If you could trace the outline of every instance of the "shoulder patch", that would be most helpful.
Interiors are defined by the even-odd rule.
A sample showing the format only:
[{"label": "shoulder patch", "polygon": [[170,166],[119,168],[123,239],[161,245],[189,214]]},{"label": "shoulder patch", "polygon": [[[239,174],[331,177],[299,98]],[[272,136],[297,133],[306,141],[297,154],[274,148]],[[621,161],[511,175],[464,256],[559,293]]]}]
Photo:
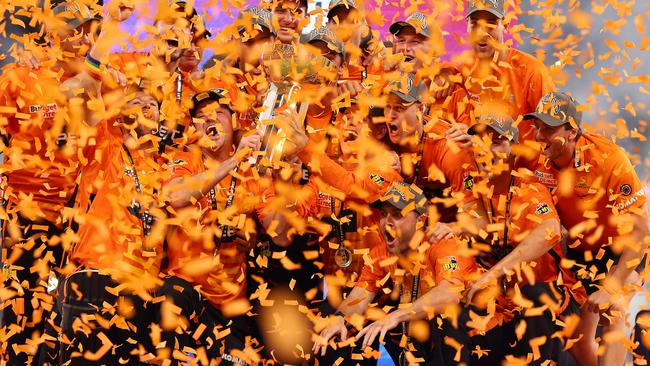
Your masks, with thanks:
[{"label": "shoulder patch", "polygon": [[375,183],[380,186],[385,182],[385,178],[375,173],[371,173],[369,176],[371,180]]},{"label": "shoulder patch", "polygon": [[170,163],[169,165],[172,166],[176,166],[185,165],[188,163],[184,160],[180,159],[173,159]]},{"label": "shoulder patch", "polygon": [[535,213],[535,214],[539,215],[543,215],[547,214],[551,212],[551,210],[548,204],[544,203],[539,203],[536,208]]}]

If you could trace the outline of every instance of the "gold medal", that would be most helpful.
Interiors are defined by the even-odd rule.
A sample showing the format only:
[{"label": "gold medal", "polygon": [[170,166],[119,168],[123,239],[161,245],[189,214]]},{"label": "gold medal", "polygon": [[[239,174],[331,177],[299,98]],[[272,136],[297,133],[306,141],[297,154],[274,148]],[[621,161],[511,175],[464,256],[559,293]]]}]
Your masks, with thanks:
[{"label": "gold medal", "polygon": [[335,261],[337,265],[341,268],[346,268],[350,266],[352,262],[352,255],[351,251],[343,246],[341,246],[336,250],[335,257]]}]

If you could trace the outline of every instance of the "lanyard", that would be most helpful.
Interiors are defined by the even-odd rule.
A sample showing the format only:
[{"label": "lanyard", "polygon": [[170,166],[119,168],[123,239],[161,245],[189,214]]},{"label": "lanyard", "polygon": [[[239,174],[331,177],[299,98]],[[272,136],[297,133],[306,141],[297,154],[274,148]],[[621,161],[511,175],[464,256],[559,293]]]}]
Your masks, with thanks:
[{"label": "lanyard", "polygon": [[[223,241],[227,238],[230,231],[230,227],[226,225],[221,225],[220,223],[219,227],[221,230],[221,235],[219,238],[216,234],[213,239],[215,247],[214,256],[216,256]],[[225,210],[231,207],[234,201],[234,197],[236,188],[236,177],[233,175],[230,182],[229,188],[227,194]],[[208,199],[210,203],[212,210],[217,211],[218,209],[215,189],[213,186],[208,192]],[[237,167],[233,168],[233,174],[237,173]]]},{"label": "lanyard", "polygon": [[422,164],[424,147],[427,139],[427,134],[423,132],[423,136],[420,145],[417,157],[418,161],[416,165],[415,165],[413,177],[411,182],[410,183],[418,185],[417,184]]},{"label": "lanyard", "polygon": [[182,99],[183,79],[182,73],[180,69],[181,68],[177,68],[176,72],[178,76],[176,82],[176,101],[180,103]]},{"label": "lanyard", "polygon": [[[352,254],[350,250],[345,246],[345,233],[342,221],[343,217],[344,203],[345,202],[341,201],[341,205],[339,213],[337,216],[337,224],[335,228],[336,233],[338,238],[339,245],[335,254],[335,261],[337,265],[341,268],[346,268],[350,266],[352,262]],[[333,215],[335,212],[335,200],[334,196],[330,196],[330,202]]]},{"label": "lanyard", "polygon": [[[129,208],[129,211],[137,216],[141,222],[144,236],[146,237],[150,235],[153,224],[153,216],[150,214],[148,209],[144,209],[142,212],[142,205],[138,201],[134,199],[131,208]],[[129,150],[126,145],[122,144],[123,150],[126,154],[131,165],[131,170],[133,173],[133,178],[135,185],[136,191],[138,194],[142,194],[142,186],[138,175],[136,166],[133,158]]]},{"label": "lanyard", "polygon": [[[513,193],[512,188],[515,181],[515,177],[511,175],[509,183],[505,211],[505,218],[503,240],[498,242],[497,246],[491,245],[491,256],[495,258],[498,262],[510,252],[509,245],[509,234],[510,214],[510,210]],[[489,220],[492,225],[496,222],[495,210],[491,198],[488,198],[490,211],[489,212]],[[480,263],[480,264],[487,268],[492,267],[484,261],[480,256],[476,256]]]},{"label": "lanyard", "polygon": [[[410,301],[412,305],[417,299],[419,290],[420,278],[421,271],[418,271],[417,275],[413,277],[413,281],[411,291],[411,297]],[[401,326],[403,335],[407,337],[407,342],[411,342],[411,338],[408,333],[408,324],[406,321],[401,323]],[[402,351],[402,353],[399,358],[400,358],[400,364],[402,364],[405,359],[405,351]],[[400,289],[400,299],[403,293],[404,289],[403,283]]]}]

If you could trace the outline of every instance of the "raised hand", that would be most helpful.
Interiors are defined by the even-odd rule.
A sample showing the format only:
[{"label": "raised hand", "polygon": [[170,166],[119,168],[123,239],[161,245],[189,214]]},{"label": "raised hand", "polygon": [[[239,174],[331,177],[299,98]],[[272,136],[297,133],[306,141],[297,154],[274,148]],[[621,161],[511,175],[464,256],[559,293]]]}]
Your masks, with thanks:
[{"label": "raised hand", "polygon": [[471,135],[468,134],[468,128],[466,125],[459,123],[455,123],[446,131],[446,139],[453,141],[458,143],[461,148],[469,148],[472,144],[471,139]]},{"label": "raised hand", "polygon": [[118,22],[122,22],[130,18],[133,14],[135,10],[135,6],[134,1],[130,0],[122,0],[120,1],[114,1],[107,5],[107,9],[110,19]]},{"label": "raised hand", "polygon": [[309,139],[304,128],[298,120],[298,115],[293,109],[289,108],[277,116],[277,124],[283,130],[286,135],[286,141],[283,154],[287,157],[295,156],[298,152],[302,151],[307,144]]},{"label": "raised hand", "polygon": [[236,151],[236,157],[239,159],[243,159],[249,155],[253,152],[258,150],[261,142],[262,136],[257,130],[255,132],[249,135],[245,136],[241,139]]}]

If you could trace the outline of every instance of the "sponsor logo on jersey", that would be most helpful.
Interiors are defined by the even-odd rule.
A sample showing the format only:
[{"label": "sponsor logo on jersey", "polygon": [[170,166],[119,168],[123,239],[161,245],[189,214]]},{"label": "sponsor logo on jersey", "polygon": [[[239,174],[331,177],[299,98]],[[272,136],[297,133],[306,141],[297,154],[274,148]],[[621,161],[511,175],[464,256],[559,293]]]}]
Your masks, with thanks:
[{"label": "sponsor logo on jersey", "polygon": [[42,117],[45,118],[54,118],[56,114],[58,108],[57,104],[53,103],[49,103],[51,104],[47,104],[43,107],[42,105],[30,105],[29,108],[29,112],[33,114],[33,113],[37,113],[42,111]]},{"label": "sponsor logo on jersey", "polygon": [[541,184],[543,184],[547,186],[557,186],[558,182],[554,175],[553,174],[540,171],[536,170],[534,173],[535,176]]}]

